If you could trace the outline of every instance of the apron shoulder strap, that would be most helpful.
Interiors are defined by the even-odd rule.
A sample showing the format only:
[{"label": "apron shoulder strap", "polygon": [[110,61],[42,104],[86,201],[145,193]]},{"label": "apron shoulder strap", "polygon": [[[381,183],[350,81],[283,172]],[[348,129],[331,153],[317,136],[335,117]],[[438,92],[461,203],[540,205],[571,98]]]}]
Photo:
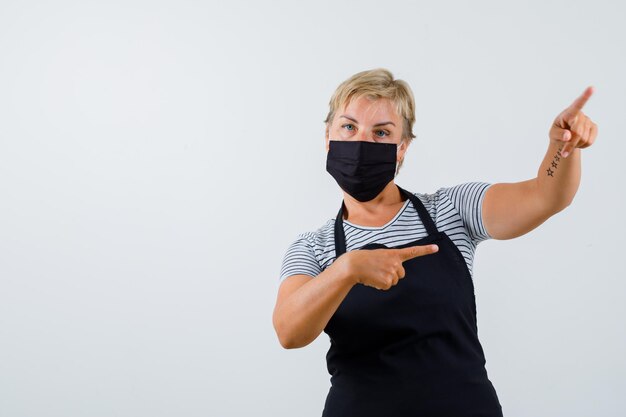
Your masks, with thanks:
[{"label": "apron shoulder strap", "polygon": [[398,185],[399,190],[406,196],[410,199],[413,205],[417,211],[421,220],[425,227],[428,235],[432,235],[438,233],[438,230],[432,218],[429,214],[423,203],[421,201],[416,195],[410,192],[405,190]]},{"label": "apron shoulder strap", "polygon": [[342,199],[341,209],[340,208],[334,223],[334,235],[336,258],[338,258],[342,254],[346,252],[345,234],[343,228],[343,208],[344,204]]}]

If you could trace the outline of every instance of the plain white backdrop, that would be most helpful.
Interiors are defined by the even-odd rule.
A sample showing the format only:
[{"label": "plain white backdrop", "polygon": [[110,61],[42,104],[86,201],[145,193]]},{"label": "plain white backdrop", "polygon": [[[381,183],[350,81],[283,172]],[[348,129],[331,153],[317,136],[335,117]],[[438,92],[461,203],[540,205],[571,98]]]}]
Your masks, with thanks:
[{"label": "plain white backdrop", "polygon": [[417,109],[416,136],[396,183],[411,191],[428,192],[467,181],[516,182],[535,177],[548,146],[548,130],[554,118],[591,84],[596,90],[583,111],[600,127],[596,143],[582,151],[582,180],[573,204],[525,236],[507,241],[488,240],[478,246],[474,267],[479,331],[489,373],[507,417],[623,416],[626,411],[626,302],[624,193],[626,145],[622,126],[626,113],[625,6],[611,1],[455,2],[363,1],[333,2],[69,1],[0,1],[0,416],[77,416],[320,416],[329,386],[325,355],[330,343],[325,333],[303,349],[283,350],[271,322],[281,262],[287,247],[299,233],[316,229],[336,214],[343,194],[325,169],[324,124],[330,96],[339,83],[358,71],[384,66],[413,87]]}]

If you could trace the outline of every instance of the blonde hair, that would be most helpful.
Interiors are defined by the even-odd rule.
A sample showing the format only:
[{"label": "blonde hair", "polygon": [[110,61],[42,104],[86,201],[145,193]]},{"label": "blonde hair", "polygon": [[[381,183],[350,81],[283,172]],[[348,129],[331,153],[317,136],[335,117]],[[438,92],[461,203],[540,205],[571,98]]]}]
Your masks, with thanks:
[{"label": "blonde hair", "polygon": [[[415,136],[412,130],[415,120],[415,107],[414,96],[408,83],[403,80],[395,79],[390,71],[384,68],[377,68],[356,73],[339,85],[333,94],[329,102],[329,113],[324,121],[327,129],[334,118],[337,111],[350,103],[354,99],[364,96],[370,99],[388,98],[393,102],[397,113],[403,119],[401,139],[408,147]],[[404,157],[398,164],[397,175],[403,162]]]}]

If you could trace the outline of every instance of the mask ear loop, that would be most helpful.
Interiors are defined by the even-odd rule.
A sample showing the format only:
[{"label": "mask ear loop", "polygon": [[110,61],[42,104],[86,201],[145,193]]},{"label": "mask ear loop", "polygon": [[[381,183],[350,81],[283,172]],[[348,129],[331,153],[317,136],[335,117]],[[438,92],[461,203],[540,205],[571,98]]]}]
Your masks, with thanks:
[{"label": "mask ear loop", "polygon": [[[394,178],[395,177],[398,175],[399,165],[400,165],[398,160],[396,157],[396,166]],[[396,144],[396,151],[398,152],[402,143],[402,141],[401,140],[400,144]],[[397,156],[397,153],[396,154]]]}]

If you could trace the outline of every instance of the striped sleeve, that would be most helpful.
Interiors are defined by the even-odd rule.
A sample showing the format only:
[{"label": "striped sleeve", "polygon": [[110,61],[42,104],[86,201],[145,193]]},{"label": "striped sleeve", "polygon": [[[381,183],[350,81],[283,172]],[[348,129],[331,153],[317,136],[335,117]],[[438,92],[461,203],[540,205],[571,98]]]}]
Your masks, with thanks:
[{"label": "striped sleeve", "polygon": [[443,192],[451,201],[458,212],[467,231],[475,246],[482,241],[493,238],[488,233],[485,228],[482,215],[482,204],[486,190],[493,184],[485,182],[478,182],[468,182],[449,187],[443,188]]},{"label": "striped sleeve", "polygon": [[292,275],[299,274],[309,275],[314,277],[323,272],[315,255],[314,246],[314,236],[310,231],[299,235],[294,242],[290,244],[284,256],[280,272],[279,282]]}]

